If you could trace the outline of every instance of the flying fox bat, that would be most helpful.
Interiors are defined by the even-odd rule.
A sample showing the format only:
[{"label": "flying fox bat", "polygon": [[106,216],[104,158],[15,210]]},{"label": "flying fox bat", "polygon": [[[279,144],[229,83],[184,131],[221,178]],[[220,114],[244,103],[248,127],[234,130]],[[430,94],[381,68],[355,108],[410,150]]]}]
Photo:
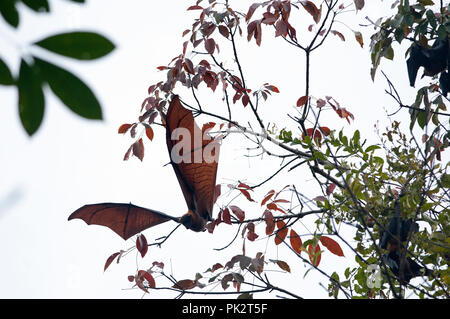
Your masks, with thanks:
[{"label": "flying fox bat", "polygon": [[[68,219],[81,219],[89,225],[94,224],[108,227],[115,232],[125,240],[151,227],[171,220],[184,225],[188,229],[199,232],[204,230],[206,223],[212,219],[216,178],[220,145],[219,141],[209,138],[205,138],[202,131],[195,122],[192,112],[182,106],[178,96],[174,96],[171,101],[165,117],[166,135],[166,141],[171,163],[185,199],[189,211],[181,217],[174,217],[158,211],[124,203],[105,203],[85,205],[71,214]],[[181,134],[183,138],[179,143],[183,142],[184,147],[178,151],[177,140]]]},{"label": "flying fox bat", "polygon": [[418,231],[418,224],[411,219],[402,219],[400,212],[400,203],[397,198],[394,205],[394,215],[385,229],[381,233],[379,246],[389,252],[383,255],[383,259],[386,264],[399,279],[402,284],[408,283],[412,278],[426,275],[430,275],[431,271],[417,264],[413,259],[402,254],[406,248],[407,241],[410,236]]}]

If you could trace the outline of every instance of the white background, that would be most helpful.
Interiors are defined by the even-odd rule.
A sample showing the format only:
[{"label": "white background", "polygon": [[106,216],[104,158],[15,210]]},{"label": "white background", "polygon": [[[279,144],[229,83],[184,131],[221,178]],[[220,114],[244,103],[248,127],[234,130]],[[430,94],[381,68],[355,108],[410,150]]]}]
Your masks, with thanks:
[{"label": "white background", "polygon": [[[47,88],[45,116],[41,128],[31,139],[27,136],[18,118],[16,89],[0,86],[0,298],[140,298],[144,294],[127,281],[127,276],[150,266],[153,261],[164,261],[167,271],[179,279],[191,279],[217,262],[224,264],[233,256],[242,252],[240,236],[235,245],[221,252],[213,250],[227,244],[234,236],[236,229],[221,224],[214,234],[189,232],[179,229],[161,249],[151,247],[144,260],[132,253],[103,273],[103,267],[107,257],[115,252],[133,246],[133,238],[126,242],[105,227],[87,226],[80,220],[68,222],[66,217],[83,204],[101,202],[130,202],[180,216],[187,208],[171,167],[166,165],[168,158],[162,128],[156,128],[154,142],[146,142],[144,162],[132,158],[124,163],[123,156],[133,139],[117,134],[117,128],[123,123],[135,122],[149,85],[164,79],[164,74],[157,71],[156,66],[164,65],[181,52],[182,42],[181,33],[190,26],[200,11],[185,11],[192,1],[148,1],[92,0],[81,6],[68,1],[54,0],[49,3],[53,13],[37,15],[20,5],[20,28],[16,31],[0,20],[0,53],[17,75],[21,52],[34,52],[74,72],[93,88],[103,107],[104,121],[87,121],[71,113]],[[312,55],[311,93],[317,97],[332,96],[356,116],[351,125],[330,112],[322,124],[333,129],[361,130],[370,143],[378,143],[373,125],[379,120],[381,129],[386,125],[386,109],[393,113],[396,104],[383,92],[387,85],[379,71],[374,85],[370,78],[369,36],[374,28],[363,28],[365,46],[361,49],[349,28],[359,28],[357,23],[367,23],[363,16],[368,15],[375,21],[391,3],[377,2],[358,14],[351,12],[339,18],[336,28],[346,36],[345,43],[332,34],[325,45]],[[277,86],[281,93],[272,97],[260,109],[265,121],[275,122],[279,128],[292,125],[286,114],[296,114],[295,102],[304,92],[304,58],[301,51],[288,46],[281,38],[273,39],[273,31],[266,27],[263,31],[263,44],[260,48],[244,39],[238,43],[248,86],[256,89],[266,82]],[[261,241],[246,244],[248,256],[253,256],[259,251],[266,252],[266,258],[287,260],[291,268],[291,274],[280,273],[275,265],[268,265],[268,274],[273,282],[303,297],[324,298],[328,294],[319,282],[328,287],[328,279],[313,271],[302,277],[309,268],[297,259],[292,259],[286,247],[275,247],[273,240],[264,238],[262,226],[258,228]],[[59,57],[36,49],[30,49],[28,44],[52,34],[71,30],[92,30],[104,34],[117,45],[117,49],[105,58],[92,62],[81,62]],[[275,171],[281,162],[269,157],[249,159],[245,144],[230,141],[222,146],[217,182],[227,184],[240,180],[255,185]],[[267,191],[295,183],[300,190],[312,198],[320,194],[307,186],[311,177],[300,169],[279,176],[252,195],[260,202]],[[408,87],[403,51],[399,50],[394,63],[384,60],[381,67],[398,86],[400,94],[412,103],[414,90]],[[320,267],[330,273],[354,264],[350,250],[342,244],[346,258],[337,257],[325,250]],[[213,96],[201,85],[210,111],[225,112],[220,108],[220,92]],[[144,232],[149,241],[168,233],[175,224],[168,223]],[[263,212],[259,204],[238,200],[248,217],[258,217]],[[304,27],[314,22],[305,11],[300,10],[303,28],[297,29],[299,39],[307,39],[310,35]],[[309,232],[314,230],[310,220],[294,229],[306,240]],[[239,102],[233,106],[234,114],[245,116],[249,111]],[[175,297],[173,293],[159,291],[145,297],[153,298]],[[248,6],[253,1],[230,1],[231,5]],[[224,194],[221,203],[227,203],[231,198]],[[229,56],[225,61],[232,65],[232,60]],[[200,123],[211,119],[199,118]],[[227,52],[223,41],[222,52]],[[157,285],[164,283],[157,278]]]}]

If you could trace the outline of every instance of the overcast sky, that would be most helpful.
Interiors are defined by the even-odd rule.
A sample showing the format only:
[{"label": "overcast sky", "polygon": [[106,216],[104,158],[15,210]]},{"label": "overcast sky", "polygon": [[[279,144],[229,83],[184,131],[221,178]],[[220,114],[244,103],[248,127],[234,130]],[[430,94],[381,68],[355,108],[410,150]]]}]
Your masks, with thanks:
[{"label": "overcast sky", "polygon": [[[107,57],[93,62],[81,62],[50,55],[45,56],[75,73],[93,88],[103,107],[104,121],[87,121],[75,115],[46,90],[46,110],[42,126],[31,139],[22,128],[18,115],[16,89],[0,86],[0,181],[0,298],[141,298],[142,291],[132,288],[126,277],[139,269],[148,268],[153,261],[162,261],[177,279],[191,279],[217,262],[224,264],[233,256],[241,253],[241,241],[221,253],[214,250],[227,244],[234,236],[236,229],[221,224],[213,236],[207,232],[199,234],[179,229],[161,249],[151,247],[144,261],[133,252],[103,273],[103,267],[107,257],[115,252],[133,246],[133,239],[126,242],[105,227],[89,226],[78,220],[67,222],[68,215],[83,204],[102,202],[129,202],[179,216],[185,213],[186,205],[171,167],[166,165],[168,158],[163,129],[155,129],[155,141],[146,144],[145,159],[141,162],[134,158],[124,163],[123,156],[132,140],[116,133],[121,123],[135,122],[149,85],[164,78],[155,68],[166,64],[181,51],[183,31],[190,27],[198,12],[185,12],[191,1],[152,1],[88,0],[84,6],[61,0],[51,0],[52,14],[37,15],[20,6],[21,22],[17,32],[0,20],[0,54],[17,74],[20,52],[29,50],[26,44],[59,32],[73,30],[88,30],[100,32],[117,44],[117,49]],[[333,129],[359,130],[373,143],[377,142],[373,127],[378,120],[386,124],[385,108],[394,111],[394,103],[383,93],[387,85],[379,72],[374,86],[370,78],[369,35],[374,29],[365,28],[364,49],[360,48],[351,31],[341,23],[335,27],[347,37],[344,43],[334,36],[312,58],[312,94],[318,97],[331,95],[356,116],[352,125],[330,113],[325,124]],[[266,118],[278,123],[280,128],[288,122],[287,112],[295,114],[295,101],[303,95],[304,61],[301,52],[290,47],[280,39],[272,40],[273,33],[266,28],[263,35],[263,44],[259,50],[253,42],[242,41],[241,55],[249,86],[258,87],[266,82],[277,86],[282,93],[271,98],[261,111]],[[277,282],[303,297],[327,297],[327,292],[318,283],[328,286],[328,279],[313,271],[303,278],[308,267],[290,257],[286,247],[275,247],[265,239],[247,245],[248,255],[253,256],[259,251],[266,251],[267,258],[288,260],[293,274],[285,274],[275,271],[268,273]],[[245,144],[225,142],[221,151],[217,182],[228,184],[240,179],[250,184],[259,182],[272,173],[281,163],[269,158],[248,158]],[[407,86],[406,67],[400,52],[393,63],[384,61],[382,65],[402,94],[412,96],[414,91]],[[322,260],[323,269],[331,272],[354,264],[350,250],[343,248],[347,258],[340,258],[325,251]],[[287,184],[298,183],[304,177],[299,170],[281,176],[260,190],[255,197],[260,200],[272,188],[280,189]],[[358,23],[367,23],[364,17],[369,11],[373,20],[377,19],[382,9],[378,2],[361,14],[350,13],[340,19],[355,29]],[[175,225],[168,223],[143,232],[149,241],[167,234]],[[249,216],[258,217],[262,212],[259,205],[238,201]],[[306,222],[295,230],[303,235],[313,228]],[[152,292],[151,297],[174,297],[172,293]],[[220,101],[220,94],[213,96],[207,92],[205,101]],[[311,16],[302,12],[305,26],[312,23]],[[253,1],[235,1],[229,4],[250,5]],[[239,102],[235,107],[237,112],[244,112]],[[232,199],[225,196],[224,203]],[[36,49],[36,54],[46,54]],[[199,123],[209,120],[200,118]]]}]

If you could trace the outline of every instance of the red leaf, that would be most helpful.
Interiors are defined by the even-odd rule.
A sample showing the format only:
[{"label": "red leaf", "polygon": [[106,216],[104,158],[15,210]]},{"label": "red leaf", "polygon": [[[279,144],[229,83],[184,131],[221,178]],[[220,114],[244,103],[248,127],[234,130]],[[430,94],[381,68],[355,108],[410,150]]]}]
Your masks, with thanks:
[{"label": "red leaf", "polygon": [[262,206],[276,193],[274,192],[276,191],[272,190],[268,192],[266,196],[261,203],[261,207]]},{"label": "red leaf", "polygon": [[331,30],[330,32],[335,35],[339,36],[339,38],[343,41],[345,41],[345,38],[343,34],[338,31],[334,30]]},{"label": "red leaf", "polygon": [[216,222],[209,222],[205,227],[208,231],[209,233],[213,233],[214,229],[216,225]]},{"label": "red leaf", "polygon": [[283,242],[286,237],[288,232],[288,228],[284,226],[286,226],[286,225],[284,221],[279,220],[276,224],[278,229],[278,230],[275,236],[275,244],[278,245]]},{"label": "red leaf", "polygon": [[300,2],[304,8],[313,18],[316,24],[320,22],[321,16],[321,9],[319,10],[313,2],[309,1],[300,1]]},{"label": "red leaf", "polygon": [[251,240],[249,241],[253,241],[255,240],[259,237],[256,233],[252,231],[252,232],[249,231],[247,235],[247,239]]},{"label": "red leaf", "polygon": [[275,86],[273,85],[265,85],[265,89],[266,88],[271,91],[276,93],[280,93],[279,89]]},{"label": "red leaf", "polygon": [[362,48],[364,44],[362,35],[359,31],[355,31],[357,32],[354,32],[356,41],[360,44],[360,45]]},{"label": "red leaf", "polygon": [[251,18],[254,12],[261,4],[259,3],[255,3],[250,6],[245,18],[245,21],[248,22]]},{"label": "red leaf", "polygon": [[339,244],[334,240],[333,239],[326,236],[321,236],[320,239],[320,241],[329,251],[338,256],[344,257],[344,254]]},{"label": "red leaf", "polygon": [[336,187],[336,184],[332,183],[328,185],[326,189],[326,193],[327,195],[331,195],[334,191]]},{"label": "red leaf", "polygon": [[322,99],[318,99],[316,103],[316,106],[320,108],[326,105],[326,101]]},{"label": "red leaf", "polygon": [[278,206],[274,203],[273,202],[268,204],[267,205],[266,207],[270,210],[277,210],[278,208]]},{"label": "red leaf", "polygon": [[256,29],[254,35],[255,40],[256,38],[256,43],[259,47],[261,45],[262,37],[261,21],[257,21],[256,25]]},{"label": "red leaf", "polygon": [[226,38],[228,39],[229,37],[229,31],[227,27],[223,25],[219,25],[218,29],[219,29],[220,34],[221,34]]},{"label": "red leaf", "polygon": [[218,263],[214,264],[211,270],[213,272],[217,270],[218,269],[223,268],[223,265],[219,264],[221,263]]},{"label": "red leaf", "polygon": [[340,118],[345,118],[350,125],[350,121],[349,118],[350,118],[354,120],[354,117],[352,113],[348,112],[345,108],[340,108],[335,109],[336,112]]},{"label": "red leaf", "polygon": [[299,254],[301,253],[302,241],[299,235],[292,229],[290,231],[290,242],[291,246],[296,253]]},{"label": "red leaf", "polygon": [[119,127],[118,132],[120,134],[125,134],[133,124],[123,124]]},{"label": "red leaf", "polygon": [[231,217],[230,212],[228,208],[225,208],[222,212],[222,221],[227,224],[231,225]]},{"label": "red leaf", "polygon": [[188,279],[184,279],[186,280],[181,280],[174,284],[172,287],[177,289],[186,290],[192,289],[196,287],[197,285],[197,281]]},{"label": "red leaf", "polygon": [[245,219],[245,212],[237,206],[231,205],[229,207],[234,215],[237,217],[240,222],[243,222]]},{"label": "red leaf", "polygon": [[290,203],[290,201],[283,199],[276,199],[272,202],[277,203]]},{"label": "red leaf", "polygon": [[211,122],[207,122],[209,123],[205,123],[202,127],[202,134],[203,134],[207,131],[208,131],[213,128],[216,124],[217,123]]},{"label": "red leaf", "polygon": [[308,250],[309,258],[312,264],[316,267],[318,267],[319,263],[320,263],[321,259],[320,245],[317,243],[316,245],[312,244],[308,245]]},{"label": "red leaf", "polygon": [[193,43],[193,47],[195,48],[204,40],[202,37],[201,39],[195,40]]},{"label": "red leaf", "polygon": [[186,57],[183,65],[186,71],[190,73],[191,74],[195,74],[195,72],[193,64],[191,60],[187,58]]},{"label": "red leaf", "polygon": [[321,131],[322,131],[323,135],[327,136],[330,135],[331,131],[328,127],[320,127]]},{"label": "red leaf", "polygon": [[218,183],[215,187],[214,194],[214,199],[213,203],[215,204],[217,200],[217,199],[221,194],[221,185],[219,184]]},{"label": "red leaf", "polygon": [[136,242],[136,247],[137,249],[140,253],[142,258],[145,256],[148,250],[148,244],[146,238],[143,234],[142,234],[138,236]]},{"label": "red leaf", "polygon": [[327,198],[326,200],[326,197],[322,196],[318,196],[314,198],[313,199],[313,200],[322,202],[326,202]]},{"label": "red leaf", "polygon": [[243,188],[249,190],[253,190],[252,187],[251,187],[248,185],[244,183],[240,182],[237,187],[239,188]]},{"label": "red leaf", "polygon": [[290,273],[291,271],[289,265],[285,262],[280,260],[276,260],[277,265],[283,270]]},{"label": "red leaf", "polygon": [[142,272],[142,277],[147,281],[148,285],[150,288],[154,288],[156,287],[154,278],[153,277],[149,272],[145,271]]},{"label": "red leaf", "polygon": [[276,30],[275,37],[281,36],[286,37],[288,34],[288,26],[285,21],[284,21],[280,19],[276,22],[275,27]]},{"label": "red leaf", "polygon": [[301,107],[301,106],[305,105],[308,100],[308,96],[303,96],[299,98],[297,102],[297,107]]},{"label": "red leaf", "polygon": [[104,267],[104,271],[106,271],[106,270],[118,255],[120,255],[120,252],[115,252],[117,253],[112,254],[107,260]]},{"label": "red leaf", "polygon": [[[322,135],[319,130],[313,128],[310,128],[306,129],[306,134],[311,137],[315,140],[320,143],[322,138]],[[304,139],[304,134],[302,136]],[[313,135],[314,133],[314,137]]]},{"label": "red leaf", "polygon": [[278,20],[279,16],[279,14],[274,14],[270,12],[265,12],[263,15],[264,19],[263,17],[262,23],[270,25],[272,25]]},{"label": "red leaf", "polygon": [[164,263],[163,262],[159,262],[155,261],[152,263],[152,268],[156,266],[157,267],[161,269],[165,268],[164,267]]},{"label": "red leaf", "polygon": [[198,5],[193,5],[195,6],[190,6],[187,10],[187,11],[192,10],[203,10],[203,7],[202,7]]},{"label": "red leaf", "polygon": [[187,29],[182,33],[182,37],[183,37],[191,31],[192,30]]},{"label": "red leaf", "polygon": [[247,230],[247,237],[250,241],[254,241],[255,239],[259,237],[254,231],[255,227],[254,223],[250,222],[251,223],[246,224],[243,229],[242,232],[242,238]]},{"label": "red leaf", "polygon": [[208,69],[209,71],[211,68],[211,66],[209,62],[205,60],[201,60],[199,63],[199,65],[201,65]]},{"label": "red leaf", "polygon": [[272,234],[275,228],[275,224],[273,218],[273,214],[268,210],[266,210],[263,215],[264,218],[266,223],[266,235],[268,235]]},{"label": "red leaf", "polygon": [[239,190],[247,199],[248,200],[251,202],[255,202],[254,201],[251,197],[248,191],[244,189],[239,189]]},{"label": "red leaf", "polygon": [[355,7],[357,10],[361,10],[364,6],[365,5],[365,1],[363,0],[354,0]]},{"label": "red leaf", "polygon": [[244,106],[245,107],[247,106],[250,100],[249,96],[246,94],[244,95],[243,95],[242,99],[242,103]]},{"label": "red leaf", "polygon": [[210,54],[213,54],[215,49],[215,42],[213,38],[208,38],[205,42],[205,47],[206,51]]},{"label": "red leaf", "polygon": [[128,160],[132,150],[133,146],[134,145],[131,145],[125,154],[123,159],[124,161]]},{"label": "red leaf", "polygon": [[136,284],[137,286],[145,292],[148,293],[147,287],[145,285],[145,281],[147,281],[148,287],[153,288],[155,288],[155,283],[154,279],[152,275],[146,271],[142,270],[139,270],[138,273],[135,278]]},{"label": "red leaf", "polygon": [[143,161],[144,153],[144,148],[142,140],[142,138],[138,140],[138,141],[134,143],[132,148],[133,152],[133,156],[134,155],[140,159],[142,161]]},{"label": "red leaf", "polygon": [[152,141],[154,136],[154,134],[153,129],[149,126],[148,128],[147,126],[145,130],[146,134],[146,135],[149,139],[150,140]]}]

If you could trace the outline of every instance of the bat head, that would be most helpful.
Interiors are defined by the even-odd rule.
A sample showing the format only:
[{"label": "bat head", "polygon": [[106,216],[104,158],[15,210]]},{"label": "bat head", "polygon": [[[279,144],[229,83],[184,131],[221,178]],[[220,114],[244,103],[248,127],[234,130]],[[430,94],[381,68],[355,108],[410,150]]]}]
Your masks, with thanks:
[{"label": "bat head", "polygon": [[205,229],[206,224],[206,220],[197,214],[190,210],[187,213],[180,217],[180,218],[179,222],[185,226],[186,228],[197,232],[204,231]]}]

